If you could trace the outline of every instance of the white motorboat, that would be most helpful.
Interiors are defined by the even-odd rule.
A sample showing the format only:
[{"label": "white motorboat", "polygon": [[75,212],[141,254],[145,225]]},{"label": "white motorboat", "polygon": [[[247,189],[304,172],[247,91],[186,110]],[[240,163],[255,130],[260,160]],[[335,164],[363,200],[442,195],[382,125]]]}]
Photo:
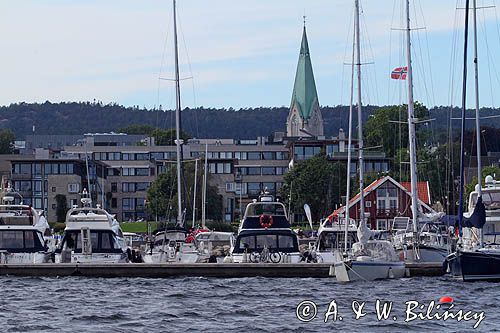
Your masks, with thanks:
[{"label": "white motorboat", "polygon": [[127,248],[119,222],[113,216],[103,209],[98,206],[95,208],[91,206],[91,199],[87,197],[86,189],[83,191],[81,201],[83,206],[79,208],[74,207],[67,212],[63,238],[56,251],[55,258],[56,263],[121,263],[128,262]]},{"label": "white motorboat", "polygon": [[148,245],[146,251],[143,255],[143,259],[145,263],[195,263],[199,257],[194,243],[187,243],[186,239],[189,233],[186,229],[178,226],[160,229],[155,231],[153,238]]},{"label": "white motorboat", "polygon": [[247,205],[244,216],[240,224],[238,234],[231,252],[231,261],[237,263],[253,262],[274,263],[299,263],[302,257],[299,251],[297,235],[293,232],[286,213],[286,209],[283,203],[276,201],[273,196],[265,193],[251,203]]},{"label": "white motorboat", "polygon": [[[39,214],[31,205],[26,205],[22,203],[22,196],[16,192],[9,186],[3,193],[0,208],[0,264],[22,264],[43,263],[51,261],[51,254],[53,250],[50,247],[49,238],[44,237],[50,233],[50,228],[44,216]],[[17,204],[16,199],[19,201]]]}]

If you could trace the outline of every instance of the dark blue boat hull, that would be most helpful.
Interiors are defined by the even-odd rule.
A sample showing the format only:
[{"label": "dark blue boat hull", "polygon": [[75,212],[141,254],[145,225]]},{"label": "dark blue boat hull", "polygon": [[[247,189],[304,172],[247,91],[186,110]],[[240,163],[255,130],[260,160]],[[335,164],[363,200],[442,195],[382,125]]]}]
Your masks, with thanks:
[{"label": "dark blue boat hull", "polygon": [[464,281],[496,281],[500,282],[500,253],[491,253],[475,251],[462,251],[458,250],[447,257],[447,261],[450,272],[453,277],[461,279]]}]

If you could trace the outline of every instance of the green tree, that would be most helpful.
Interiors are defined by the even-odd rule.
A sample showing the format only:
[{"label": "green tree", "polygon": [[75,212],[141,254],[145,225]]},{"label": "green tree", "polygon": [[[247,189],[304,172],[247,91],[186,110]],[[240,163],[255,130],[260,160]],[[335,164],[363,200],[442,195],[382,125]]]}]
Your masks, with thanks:
[{"label": "green tree", "polygon": [[290,188],[291,190],[291,207],[293,212],[299,212],[303,210],[303,205],[307,203],[311,209],[313,221],[318,221],[332,212],[336,205],[341,203],[341,197],[345,195],[346,183],[346,167],[342,162],[331,163],[324,154],[321,154],[309,159],[296,163],[294,167],[284,175],[284,184],[281,190],[281,194],[285,201],[289,203]]},{"label": "green tree", "polygon": [[120,133],[133,134],[145,134],[150,135],[155,129],[156,128],[152,126],[147,124],[134,124],[126,127],[119,128],[117,131]]},{"label": "green tree", "polygon": [[[175,145],[176,134],[176,130],[174,129],[164,130],[157,128],[156,128],[149,134],[155,138],[155,144],[159,146],[170,146]],[[185,132],[181,131],[180,138],[186,142],[189,138],[190,140],[191,136]]]},{"label": "green tree", "polygon": [[[366,146],[382,146],[381,151],[385,152],[388,157],[395,157],[398,149],[407,148],[409,140],[408,137],[408,125],[401,122],[407,122],[407,105],[398,105],[379,108],[369,117],[364,127],[364,131]],[[416,132],[417,138],[417,142],[423,145],[429,139],[429,132],[425,123],[417,125]],[[429,112],[425,106],[417,102],[414,107],[416,117],[420,119],[424,119],[429,117]]]},{"label": "green tree", "polygon": [[[148,190],[147,210],[150,215],[155,216],[164,217],[168,219],[174,219],[177,215],[177,180],[176,167],[172,166],[165,173],[161,173],[155,181],[153,182]],[[206,215],[207,219],[215,221],[222,221],[222,198],[219,194],[215,186],[210,185],[210,175],[208,175]],[[185,192],[183,206],[186,210],[186,221],[192,220],[192,203],[194,184],[194,163],[187,163],[184,167],[184,176],[183,187]],[[196,201],[196,214],[198,222],[201,215],[202,197],[202,186],[203,176],[201,164],[198,167]]]},{"label": "green tree", "polygon": [[67,201],[66,195],[58,194],[55,196],[56,206],[56,212],[57,222],[65,222],[66,214],[68,210]]},{"label": "green tree", "polygon": [[13,133],[10,129],[4,129],[0,130],[0,154],[9,154],[13,153],[14,149],[14,145],[15,137]]}]

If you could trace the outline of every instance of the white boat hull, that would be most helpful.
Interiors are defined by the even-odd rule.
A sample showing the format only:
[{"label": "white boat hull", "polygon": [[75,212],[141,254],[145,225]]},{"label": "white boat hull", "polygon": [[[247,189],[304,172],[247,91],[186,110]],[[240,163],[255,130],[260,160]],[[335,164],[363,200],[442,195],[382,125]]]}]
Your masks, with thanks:
[{"label": "white boat hull", "polygon": [[405,277],[405,266],[404,262],[380,261],[341,261],[334,264],[336,280],[340,282],[365,281],[370,281],[382,279],[392,279]]},{"label": "white boat hull", "polygon": [[[281,254],[280,260],[273,260],[269,259],[263,262],[268,263],[301,263],[301,253],[288,253],[286,254]],[[251,256],[250,254],[240,253],[232,253],[232,263],[257,263],[262,262],[258,256]],[[278,259],[278,257],[275,258]]]},{"label": "white boat hull", "polygon": [[123,253],[115,254],[117,253],[93,253],[88,255],[84,254],[76,254],[72,253],[70,261],[62,260],[61,254],[56,254],[55,258],[55,262],[58,263],[68,262],[73,263],[98,263],[102,264],[111,263],[124,263],[128,262],[127,254]]},{"label": "white boat hull", "polygon": [[46,263],[50,261],[50,254],[41,252],[34,253],[0,253],[0,264],[33,264]]}]

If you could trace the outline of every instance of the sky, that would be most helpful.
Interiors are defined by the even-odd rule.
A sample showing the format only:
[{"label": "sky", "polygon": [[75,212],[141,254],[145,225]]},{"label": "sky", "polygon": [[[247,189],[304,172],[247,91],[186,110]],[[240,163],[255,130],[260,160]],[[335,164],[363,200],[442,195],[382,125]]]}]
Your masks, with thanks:
[{"label": "sky", "polygon": [[[0,105],[22,102],[97,101],[150,108],[162,105],[164,109],[175,107],[173,39],[172,0],[0,0]],[[291,97],[305,16],[307,33],[320,105],[349,104],[354,0],[178,0],[179,48],[182,106],[228,107],[289,106]],[[427,105],[460,105],[461,73],[464,9],[463,0],[414,0],[411,5],[412,35],[412,53],[415,76],[415,99]],[[406,82],[389,79],[392,68],[405,65],[403,24],[402,0],[362,0],[361,30],[362,84],[363,103],[379,105],[401,103],[406,100]],[[500,52],[500,33],[497,11],[497,7],[478,10],[480,101],[481,106],[500,106],[500,94],[494,94],[500,87],[500,65],[494,63]],[[495,5],[495,0],[477,0],[480,7]],[[473,105],[473,84],[469,79],[469,104]],[[469,54],[469,78],[472,78],[472,50]]]}]

